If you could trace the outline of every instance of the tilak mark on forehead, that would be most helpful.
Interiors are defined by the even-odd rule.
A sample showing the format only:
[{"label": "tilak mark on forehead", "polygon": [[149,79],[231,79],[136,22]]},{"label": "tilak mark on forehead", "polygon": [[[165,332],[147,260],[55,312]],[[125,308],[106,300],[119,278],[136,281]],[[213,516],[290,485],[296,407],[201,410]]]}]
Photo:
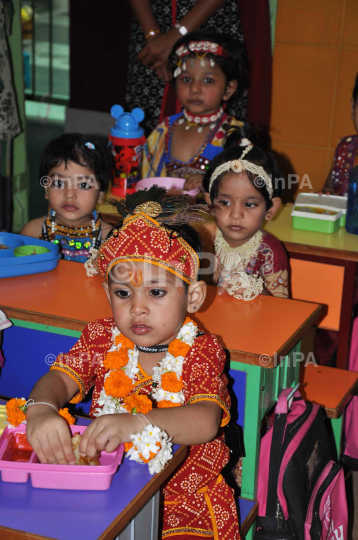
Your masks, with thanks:
[{"label": "tilak mark on forehead", "polygon": [[130,271],[130,280],[131,284],[135,287],[139,287],[142,283],[143,282],[143,278],[141,270],[136,268],[132,271]]}]

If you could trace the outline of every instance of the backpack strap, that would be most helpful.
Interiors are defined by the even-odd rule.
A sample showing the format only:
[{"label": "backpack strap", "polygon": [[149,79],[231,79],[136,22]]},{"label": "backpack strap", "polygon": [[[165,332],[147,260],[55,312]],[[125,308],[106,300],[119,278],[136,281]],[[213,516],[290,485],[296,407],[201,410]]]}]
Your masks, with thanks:
[{"label": "backpack strap", "polygon": [[279,474],[282,457],[282,446],[285,430],[287,418],[287,413],[275,413],[270,454],[268,488],[266,510],[266,517],[270,517],[274,518],[276,516],[277,504],[277,490]]},{"label": "backpack strap", "polygon": [[[269,471],[268,488],[266,510],[266,517],[274,518],[276,516],[277,506],[277,493],[278,481],[282,457],[282,449],[287,419],[288,409],[288,403],[287,398],[292,392],[292,388],[285,388],[280,394],[275,409],[275,414],[270,452]],[[299,392],[295,391],[294,396],[301,397]]]}]

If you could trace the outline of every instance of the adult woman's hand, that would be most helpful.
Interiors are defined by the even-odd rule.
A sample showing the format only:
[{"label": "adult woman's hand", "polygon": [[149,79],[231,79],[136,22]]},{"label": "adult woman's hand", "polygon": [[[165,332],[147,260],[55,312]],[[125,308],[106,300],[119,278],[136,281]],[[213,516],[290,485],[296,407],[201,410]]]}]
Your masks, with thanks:
[{"label": "adult woman's hand", "polygon": [[155,71],[159,79],[163,79],[166,82],[170,82],[172,79],[172,75],[170,71],[168,69],[164,63],[163,65],[159,66]]},{"label": "adult woman's hand", "polygon": [[[139,60],[141,60],[142,64],[149,67],[155,71],[159,68],[166,65],[169,55],[174,44],[180,37],[178,30],[173,28],[166,33],[154,36],[148,39],[147,45],[142,49],[138,55]],[[160,73],[163,74],[162,70]]]}]

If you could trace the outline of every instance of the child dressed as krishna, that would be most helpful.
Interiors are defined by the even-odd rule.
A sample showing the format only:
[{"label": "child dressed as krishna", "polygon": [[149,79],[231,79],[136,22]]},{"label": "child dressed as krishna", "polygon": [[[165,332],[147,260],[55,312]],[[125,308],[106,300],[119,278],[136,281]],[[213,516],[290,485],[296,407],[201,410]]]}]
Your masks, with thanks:
[{"label": "child dressed as krishna", "polygon": [[37,382],[30,396],[33,402],[26,412],[28,438],[41,462],[65,464],[75,462],[67,422],[56,412],[67,402],[77,403],[94,387],[90,415],[95,418],[81,437],[80,453],[92,457],[103,451],[112,452],[122,443],[126,443],[127,456],[148,465],[151,472],[159,472],[172,456],[171,443],[190,446],[188,458],[164,487],[164,508],[162,538],[204,538],[235,540],[240,538],[237,513],[233,493],[220,473],[229,460],[230,452],[224,441],[223,428],[230,420],[230,401],[224,372],[225,354],[214,336],[204,335],[186,313],[195,313],[204,301],[206,292],[205,283],[198,280],[201,250],[201,240],[188,223],[205,219],[202,206],[189,205],[185,197],[169,197],[164,189],[155,186],[147,191],[138,192],[115,204],[123,220],[122,226],[114,228],[98,252],[94,249],[91,259],[85,264],[89,274],[100,272],[104,278],[103,286],[112,308],[113,317],[92,322],[84,330],[80,339],[68,353],[58,357],[48,373]]}]

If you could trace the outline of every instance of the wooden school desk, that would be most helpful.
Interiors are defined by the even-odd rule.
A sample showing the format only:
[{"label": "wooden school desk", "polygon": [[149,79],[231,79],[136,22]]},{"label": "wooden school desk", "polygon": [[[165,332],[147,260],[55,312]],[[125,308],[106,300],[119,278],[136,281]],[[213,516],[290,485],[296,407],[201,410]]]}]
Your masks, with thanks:
[{"label": "wooden school desk", "polygon": [[328,313],[320,322],[320,327],[339,331],[336,367],[347,370],[353,318],[353,312],[356,293],[358,253],[358,235],[353,235],[346,232],[344,227],[331,234],[321,233],[293,229],[291,214],[293,204],[288,204],[280,208],[274,220],[266,223],[264,229],[271,233],[283,242],[290,256],[292,297],[296,299],[319,303],[328,305]]},{"label": "wooden school desk", "polygon": [[[237,402],[235,406],[238,412],[238,423],[243,426],[246,454],[243,465],[242,496],[251,499],[255,499],[260,441],[260,426],[262,418],[274,404],[281,390],[298,382],[300,359],[300,340],[308,328],[315,323],[321,313],[321,306],[314,304],[265,296],[260,296],[252,302],[239,302],[228,295],[218,296],[216,287],[209,287],[205,303],[195,317],[204,330],[217,335],[222,346],[230,351],[231,366],[230,375]],[[87,323],[96,319],[111,316],[111,309],[101,285],[102,277],[86,278],[83,265],[61,260],[58,267],[51,272],[18,278],[0,279],[0,307],[13,322],[15,326],[5,331],[3,348],[5,355],[5,364],[0,381],[0,394],[12,397],[27,397],[34,383],[44,374],[60,352],[67,352],[77,339]],[[86,413],[89,408],[89,403],[83,403],[79,405]]]},{"label": "wooden school desk", "polygon": [[[187,454],[187,447],[174,446],[174,457],[160,474],[151,476],[146,466],[124,459],[116,474],[108,491],[77,491],[49,490],[32,488],[30,480],[25,484],[14,484],[0,481],[0,498],[1,502],[0,523],[0,536],[2,540],[52,539],[67,540],[76,540],[84,538],[88,540],[123,540],[152,540],[158,538],[159,496],[160,487],[185,458]],[[257,502],[239,497],[239,501],[241,532],[244,537],[256,518],[258,510]],[[88,425],[91,419],[78,418],[77,425]]]},{"label": "wooden school desk", "polygon": [[[131,540],[139,539],[148,540],[158,537],[160,487],[179,466],[186,456],[188,447],[176,447],[173,458],[161,473],[151,476],[147,467],[124,458],[108,490],[102,491],[59,490],[32,488],[30,479],[27,483],[0,482],[0,498],[1,502],[0,523],[0,539],[5,540],[26,540],[30,538],[34,540],[77,540],[81,539],[92,540]],[[91,420],[79,419],[79,424],[87,425]],[[247,515],[250,509],[248,504]]]}]

